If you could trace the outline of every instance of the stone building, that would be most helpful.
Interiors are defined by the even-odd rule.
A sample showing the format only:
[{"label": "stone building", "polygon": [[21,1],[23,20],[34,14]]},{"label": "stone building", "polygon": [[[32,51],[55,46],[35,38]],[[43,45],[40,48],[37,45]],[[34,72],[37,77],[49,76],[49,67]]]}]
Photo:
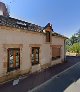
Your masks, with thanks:
[{"label": "stone building", "polygon": [[[31,73],[44,69],[56,64],[61,63],[64,61],[65,57],[65,43],[66,37],[57,33],[53,31],[52,26],[49,22],[45,27],[43,27],[33,24],[20,20],[13,18],[12,18],[8,16],[10,14],[1,13],[0,18],[0,82],[6,81],[22,75],[24,74]],[[4,10],[6,10],[5,8]],[[2,11],[2,8],[1,9]]]}]

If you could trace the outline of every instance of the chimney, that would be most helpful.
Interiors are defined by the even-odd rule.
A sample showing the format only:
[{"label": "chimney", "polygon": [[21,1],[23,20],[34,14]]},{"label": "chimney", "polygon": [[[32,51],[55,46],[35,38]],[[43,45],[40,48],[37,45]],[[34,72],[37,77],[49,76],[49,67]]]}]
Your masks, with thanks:
[{"label": "chimney", "polygon": [[7,8],[5,4],[2,2],[0,2],[0,15],[4,16],[9,17],[9,13]]}]

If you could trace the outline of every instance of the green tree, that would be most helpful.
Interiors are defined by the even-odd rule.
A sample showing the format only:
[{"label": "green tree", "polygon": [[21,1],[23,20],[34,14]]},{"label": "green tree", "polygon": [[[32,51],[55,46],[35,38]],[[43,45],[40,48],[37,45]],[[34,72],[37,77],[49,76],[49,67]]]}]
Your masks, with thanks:
[{"label": "green tree", "polygon": [[77,43],[77,37],[74,35],[72,35],[72,37],[70,39],[72,45],[75,43]]},{"label": "green tree", "polygon": [[77,37],[80,37],[80,28],[76,34]]},{"label": "green tree", "polygon": [[78,33],[77,31],[74,35],[73,34],[71,38],[66,40],[66,51],[70,52],[74,52],[79,54],[80,52],[80,30],[79,28]]},{"label": "green tree", "polygon": [[74,52],[79,54],[80,52],[80,43],[74,43],[71,47],[70,51]]}]

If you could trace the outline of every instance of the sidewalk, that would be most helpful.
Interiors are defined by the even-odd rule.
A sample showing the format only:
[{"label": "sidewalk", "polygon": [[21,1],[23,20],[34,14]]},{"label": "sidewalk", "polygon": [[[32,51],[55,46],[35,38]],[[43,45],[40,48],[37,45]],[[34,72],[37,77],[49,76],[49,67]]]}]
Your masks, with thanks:
[{"label": "sidewalk", "polygon": [[51,78],[55,75],[59,73],[73,65],[79,62],[80,62],[80,57],[67,57],[67,61],[69,62],[65,63],[59,64],[51,67],[40,72],[37,72],[29,75],[24,79],[20,79],[18,84],[14,86],[13,85],[13,81],[6,83],[2,85],[0,85],[0,92],[27,92],[27,91],[32,89],[37,86],[43,83]]}]

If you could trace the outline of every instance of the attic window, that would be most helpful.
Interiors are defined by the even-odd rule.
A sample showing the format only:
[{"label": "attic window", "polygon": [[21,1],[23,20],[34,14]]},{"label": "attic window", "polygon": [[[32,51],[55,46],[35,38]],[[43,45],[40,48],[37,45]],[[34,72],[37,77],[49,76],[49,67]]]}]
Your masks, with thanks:
[{"label": "attic window", "polygon": [[46,31],[46,42],[50,42],[50,32],[48,31]]}]

